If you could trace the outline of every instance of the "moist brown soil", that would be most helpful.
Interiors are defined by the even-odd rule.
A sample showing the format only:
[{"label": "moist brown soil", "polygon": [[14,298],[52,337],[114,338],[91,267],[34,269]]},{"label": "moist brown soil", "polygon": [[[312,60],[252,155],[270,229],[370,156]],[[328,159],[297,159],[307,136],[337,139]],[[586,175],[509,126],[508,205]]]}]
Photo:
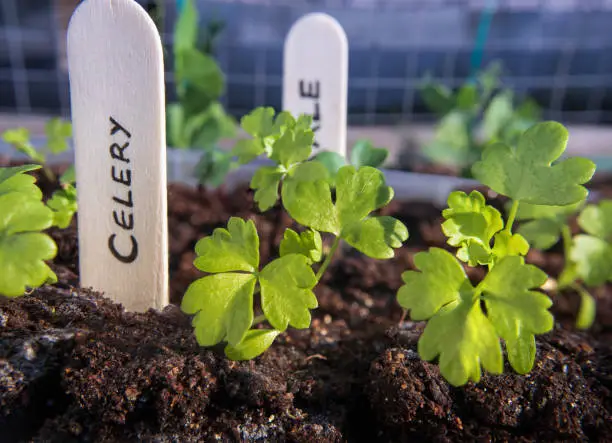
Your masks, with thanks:
[{"label": "moist brown soil", "polygon": [[[576,293],[552,294],[557,323],[553,332],[539,337],[536,365],[528,376],[516,375],[508,366],[503,376],[483,376],[481,382],[454,389],[440,377],[437,365],[420,360],[415,348],[424,324],[401,320],[402,312],[395,298],[402,272],[413,267],[413,253],[431,246],[446,247],[440,228],[440,210],[428,204],[394,202],[384,211],[401,219],[410,228],[410,238],[391,261],[371,260],[348,249],[341,250],[316,291],[320,307],[314,311],[311,329],[283,333],[264,355],[249,362],[231,362],[223,356],[222,348],[206,349],[197,346],[189,320],[177,307],[188,284],[201,275],[193,266],[195,242],[234,215],[255,220],[260,237],[262,264],[274,258],[284,229],[293,223],[279,207],[261,215],[254,206],[249,189],[208,191],[175,184],[169,186],[171,305],[161,312],[129,313],[99,293],[78,288],[77,220],[66,230],[49,230],[60,250],[52,265],[60,281],[13,300],[0,299],[0,442],[28,441],[45,442],[203,442],[449,442],[612,441],[612,292],[609,285],[595,290],[599,310],[594,327],[584,333],[573,330],[578,301]],[[527,259],[555,276],[564,264],[559,247],[547,252],[531,251]],[[55,186],[40,177],[40,183],[47,195]],[[612,188],[605,182],[597,185],[607,196]],[[483,275],[476,269],[469,275],[475,282]]]}]

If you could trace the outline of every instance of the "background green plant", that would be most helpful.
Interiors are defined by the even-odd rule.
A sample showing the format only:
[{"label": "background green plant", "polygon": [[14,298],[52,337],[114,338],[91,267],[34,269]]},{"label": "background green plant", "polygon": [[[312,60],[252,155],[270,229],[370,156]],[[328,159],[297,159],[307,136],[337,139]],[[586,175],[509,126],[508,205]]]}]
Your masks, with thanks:
[{"label": "background green plant", "polygon": [[166,111],[167,137],[168,146],[184,149],[197,149],[202,151],[201,159],[196,167],[196,176],[202,184],[217,186],[222,183],[226,175],[235,165],[230,154],[219,147],[218,142],[224,138],[230,138],[236,136],[237,122],[226,113],[219,99],[225,91],[225,76],[212,56],[214,44],[223,27],[222,23],[217,21],[210,22],[202,41],[199,29],[199,16],[193,0],[187,0],[181,12],[174,31],[173,53],[174,61],[174,81],[178,101],[168,104]]},{"label": "background green plant", "polygon": [[340,168],[345,165],[350,164],[358,168],[362,166],[370,166],[376,168],[381,167],[387,158],[389,151],[385,148],[375,147],[370,140],[360,139],[355,143],[350,152],[349,161],[343,156],[335,152],[328,151],[324,151],[316,155],[315,159],[322,163],[327,169],[330,175],[330,183],[335,187],[335,179]]},{"label": "background green plant", "polygon": [[69,226],[73,217],[77,210],[77,192],[75,186],[75,172],[74,165],[70,165],[64,173],[58,178],[47,164],[48,155],[56,155],[66,151],[69,146],[68,141],[72,135],[72,124],[59,118],[52,118],[45,124],[46,143],[45,147],[38,149],[31,143],[30,132],[27,128],[20,127],[4,131],[2,135],[3,140],[11,145],[18,151],[26,155],[33,162],[41,167],[44,175],[50,183],[54,184],[59,181],[60,189],[56,190],[47,202],[47,206],[54,212],[54,225],[63,229]]},{"label": "background green plant", "polygon": [[422,155],[431,161],[443,165],[458,168],[464,176],[471,177],[471,165],[479,159],[485,147],[500,140],[513,146],[523,132],[541,119],[541,111],[535,101],[527,97],[518,104],[514,93],[510,89],[502,87],[500,82],[501,64],[493,63],[475,77],[474,81],[469,81],[454,92],[442,84],[434,82],[429,76],[424,80],[420,89],[421,95],[427,107],[439,116],[440,121],[436,124],[433,140],[421,148]]}]

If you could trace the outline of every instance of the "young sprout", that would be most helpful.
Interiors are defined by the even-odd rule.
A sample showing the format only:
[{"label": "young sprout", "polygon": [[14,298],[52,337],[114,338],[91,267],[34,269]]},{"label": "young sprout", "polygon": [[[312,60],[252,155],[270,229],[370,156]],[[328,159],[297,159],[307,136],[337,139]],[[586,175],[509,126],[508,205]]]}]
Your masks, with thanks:
[{"label": "young sprout", "polygon": [[[197,242],[195,266],[208,274],[190,285],[182,301],[182,311],[194,315],[193,323],[197,340],[204,347],[226,342],[225,353],[229,358],[239,360],[254,358],[264,352],[279,334],[291,326],[298,329],[308,328],[311,320],[310,311],[319,305],[313,290],[324,274],[342,240],[368,256],[388,260],[408,237],[408,231],[401,222],[392,217],[372,216],[372,212],[388,204],[394,195],[392,189],[386,185],[382,172],[372,167],[347,165],[339,168],[334,199],[327,170],[320,162],[310,159],[314,137],[311,117],[301,116],[296,119],[288,112],[274,113],[273,108],[258,108],[241,120],[241,126],[252,138],[237,142],[233,152],[241,163],[246,163],[263,153],[276,164],[262,167],[255,173],[251,183],[256,203],[263,212],[275,205],[279,199],[290,216],[305,228],[301,233],[287,228],[280,246],[280,256],[262,268],[259,257],[259,239],[253,222],[232,217],[225,228],[217,228],[211,235]],[[328,254],[323,258],[321,232],[329,233],[335,238]],[[253,305],[257,294],[261,302],[262,313],[255,315]],[[265,322],[269,323],[272,329],[258,329],[253,326]]]},{"label": "young sprout", "polygon": [[[576,205],[585,200],[588,192],[582,185],[591,179],[596,167],[589,159],[571,158],[556,162],[565,150],[568,137],[567,130],[557,122],[543,122],[533,126],[522,134],[515,149],[501,142],[486,147],[481,160],[472,167],[474,177],[494,191],[511,199],[509,215],[505,221],[496,209],[485,204],[485,198],[475,190],[469,195],[456,191],[449,196],[449,208],[442,213],[445,218],[443,229],[451,246],[458,247],[457,257],[442,249],[436,248],[416,254],[414,261],[417,270],[405,272],[402,276],[405,283],[397,293],[400,306],[410,310],[412,319],[429,321],[418,343],[418,352],[425,361],[439,358],[440,372],[452,385],[459,386],[471,380],[477,382],[481,376],[481,368],[496,374],[503,372],[502,338],[511,367],[522,375],[530,371],[535,361],[535,335],[551,331],[554,319],[548,310],[553,302],[538,290],[547,280],[547,275],[535,266],[524,262],[530,243],[520,234],[512,231],[520,205],[525,203],[546,206],[561,206]],[[472,285],[460,261],[466,262],[467,266],[487,265],[488,273],[478,285]]]}]

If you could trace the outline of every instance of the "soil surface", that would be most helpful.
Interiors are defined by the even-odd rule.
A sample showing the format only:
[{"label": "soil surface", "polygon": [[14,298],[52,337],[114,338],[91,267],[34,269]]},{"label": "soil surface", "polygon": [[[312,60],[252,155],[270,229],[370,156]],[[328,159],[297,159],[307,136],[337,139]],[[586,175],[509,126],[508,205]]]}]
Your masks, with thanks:
[{"label": "soil surface", "polygon": [[[189,318],[177,307],[188,284],[201,275],[193,266],[195,242],[234,215],[255,220],[260,237],[262,264],[276,257],[283,231],[293,223],[278,207],[264,214],[257,212],[249,189],[208,191],[174,184],[169,187],[169,211],[171,294],[173,304],[161,312],[125,313],[120,306],[91,290],[78,288],[77,220],[66,230],[49,230],[60,250],[52,265],[60,281],[13,300],[0,298],[0,442],[203,442],[453,442],[612,441],[612,290],[607,286],[594,290],[598,305],[597,323],[587,332],[576,332],[573,327],[578,303],[578,295],[550,293],[557,322],[554,331],[538,338],[537,360],[533,371],[525,377],[514,374],[509,366],[502,376],[484,376],[480,383],[453,389],[440,375],[436,365],[420,360],[415,348],[424,324],[401,320],[402,312],[395,298],[402,272],[413,267],[413,254],[430,246],[446,247],[440,228],[440,209],[424,204],[393,203],[384,211],[401,219],[410,229],[410,238],[391,260],[377,261],[343,248],[316,291],[320,307],[314,311],[311,329],[283,333],[264,355],[249,362],[229,362],[220,349],[201,349],[195,341]],[[527,258],[555,277],[564,263],[559,247],[545,253],[532,250]],[[40,177],[40,184],[47,194],[56,186]],[[469,275],[475,282],[482,276],[477,269]],[[597,188],[612,195],[606,182]]]}]

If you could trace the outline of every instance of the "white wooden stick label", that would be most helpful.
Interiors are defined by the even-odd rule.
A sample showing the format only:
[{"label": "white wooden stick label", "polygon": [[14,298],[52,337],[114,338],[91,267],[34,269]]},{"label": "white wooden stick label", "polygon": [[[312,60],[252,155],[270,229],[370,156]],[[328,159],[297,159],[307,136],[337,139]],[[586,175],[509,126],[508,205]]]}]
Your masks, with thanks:
[{"label": "white wooden stick label", "polygon": [[289,111],[295,115],[304,114],[312,115],[315,138],[313,149],[313,156],[322,151],[334,151],[346,157],[348,65],[348,44],[346,35],[340,24],[332,17],[323,13],[311,13],[302,17],[293,25],[286,38],[284,49],[283,98],[283,110]]},{"label": "white wooden stick label", "polygon": [[77,8],[71,19],[68,31],[68,57],[77,186],[80,283],[82,287],[91,287],[120,303],[128,310],[143,311],[151,308],[160,309],[168,304],[168,248],[164,73],[161,41],[155,25],[143,8],[135,0],[85,0]]}]

